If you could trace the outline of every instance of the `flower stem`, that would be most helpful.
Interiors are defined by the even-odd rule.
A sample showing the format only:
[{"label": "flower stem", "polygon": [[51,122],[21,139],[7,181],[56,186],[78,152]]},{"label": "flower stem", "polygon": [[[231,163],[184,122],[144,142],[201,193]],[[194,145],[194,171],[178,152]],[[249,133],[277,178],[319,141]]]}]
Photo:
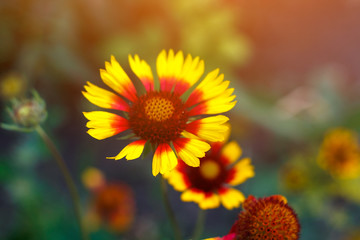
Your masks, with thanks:
[{"label": "flower stem", "polygon": [[202,210],[204,209],[199,209],[198,216],[194,231],[193,235],[192,240],[199,240],[201,238],[201,234],[202,234],[204,228],[206,211]]},{"label": "flower stem", "polygon": [[35,127],[36,132],[40,135],[40,136],[48,148],[55,159],[61,172],[64,177],[69,191],[71,196],[76,217],[77,220],[79,225],[81,234],[82,236],[82,240],[88,240],[88,236],[85,230],[82,219],[81,214],[80,199],[79,194],[77,190],[73,180],[65,163],[61,155],[53,142],[49,137],[47,134],[40,125],[39,125]]},{"label": "flower stem", "polygon": [[162,195],[166,210],[172,226],[174,233],[174,239],[176,240],[180,240],[182,239],[181,232],[174,213],[172,209],[168,198],[166,182],[164,178],[162,176],[161,179],[161,185]]}]

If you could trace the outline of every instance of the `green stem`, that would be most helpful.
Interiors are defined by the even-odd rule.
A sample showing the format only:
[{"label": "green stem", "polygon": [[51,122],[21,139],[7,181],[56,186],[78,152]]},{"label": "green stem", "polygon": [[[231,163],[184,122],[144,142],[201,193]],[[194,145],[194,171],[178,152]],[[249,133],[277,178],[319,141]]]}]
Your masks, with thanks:
[{"label": "green stem", "polygon": [[73,180],[65,163],[61,155],[53,142],[46,133],[40,125],[34,128],[43,140],[46,145],[55,159],[61,172],[64,177],[71,196],[76,217],[77,220],[79,225],[82,236],[82,240],[87,240],[88,236],[85,230],[81,215],[80,199],[79,194],[77,190]]},{"label": "green stem", "polygon": [[196,223],[195,228],[193,235],[192,240],[199,240],[203,231],[204,227],[206,211],[202,210],[204,209],[199,209],[198,218]]},{"label": "green stem", "polygon": [[166,210],[172,226],[174,233],[174,239],[177,240],[182,240],[181,232],[174,213],[172,209],[168,198],[166,182],[164,178],[162,176],[161,178],[161,185],[162,195]]}]

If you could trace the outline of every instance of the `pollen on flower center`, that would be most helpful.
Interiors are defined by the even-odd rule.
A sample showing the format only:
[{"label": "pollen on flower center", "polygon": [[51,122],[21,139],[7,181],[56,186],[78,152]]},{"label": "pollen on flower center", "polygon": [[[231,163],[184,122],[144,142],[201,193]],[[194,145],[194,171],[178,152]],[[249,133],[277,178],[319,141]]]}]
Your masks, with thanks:
[{"label": "pollen on flower center", "polygon": [[295,240],[299,239],[300,226],[296,214],[292,208],[287,204],[287,200],[282,196],[278,195],[257,199],[250,195],[243,204],[244,211],[239,214],[239,218],[230,231],[236,233],[237,239],[250,240],[279,239]]},{"label": "pollen on flower center", "polygon": [[160,97],[154,97],[147,100],[146,100],[144,109],[147,116],[150,120],[154,120],[160,122],[164,121],[170,118],[173,114],[175,109],[172,102],[170,100]]},{"label": "pollen on flower center", "polygon": [[183,102],[181,100],[178,95],[170,92],[148,92],[148,93],[138,98],[129,109],[129,124],[134,134],[143,139],[148,140],[153,144],[165,143],[177,139],[185,128],[188,117],[188,113]]},{"label": "pollen on flower center", "polygon": [[220,171],[219,165],[214,161],[210,160],[209,160],[207,161],[206,161],[200,165],[200,172],[203,177],[210,180],[213,179],[214,179],[219,175]]}]

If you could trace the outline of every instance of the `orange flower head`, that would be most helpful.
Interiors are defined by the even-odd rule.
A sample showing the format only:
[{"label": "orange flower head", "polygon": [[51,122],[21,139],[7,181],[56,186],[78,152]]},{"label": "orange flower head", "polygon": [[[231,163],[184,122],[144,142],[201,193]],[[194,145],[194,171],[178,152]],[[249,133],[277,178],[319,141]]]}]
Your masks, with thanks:
[{"label": "orange flower head", "polygon": [[105,69],[100,69],[100,74],[104,83],[115,92],[109,91],[88,82],[83,93],[90,102],[100,107],[114,110],[114,113],[103,111],[84,112],[84,116],[89,120],[87,124],[89,134],[96,139],[102,140],[127,131],[132,133],[126,136],[134,140],[113,157],[109,157],[116,160],[124,158],[132,160],[140,157],[145,149],[151,146],[154,150],[152,172],[154,176],[168,172],[175,168],[178,163],[177,155],[189,166],[198,167],[200,163],[199,159],[209,150],[210,146],[207,141],[214,142],[223,140],[224,133],[227,129],[224,123],[228,121],[227,117],[218,114],[228,111],[233,108],[236,102],[233,93],[234,89],[228,89],[229,81],[224,81],[224,77],[217,69],[209,73],[201,80],[204,70],[204,62],[197,57],[193,58],[189,54],[185,59],[181,51],[175,53],[171,50],[168,52],[162,51],[157,58],[156,67],[158,78],[154,78],[150,66],[138,56],[129,56],[130,67],[140,81],[140,85],[137,89],[123,69],[112,55],[110,62],[106,62]]},{"label": "orange flower head", "polygon": [[334,177],[346,179],[355,178],[360,176],[360,148],[357,139],[356,133],[344,128],[337,128],[332,130],[327,133],[324,139],[318,155],[318,163],[321,167],[327,171]]},{"label": "orange flower head", "polygon": [[232,187],[240,184],[244,182],[249,178],[254,176],[254,169],[249,158],[244,158],[237,161],[241,155],[242,151],[240,147],[235,141],[225,144],[222,142],[212,144],[212,148],[204,157],[200,159],[200,166],[197,168],[191,167],[185,164],[181,163],[171,172],[165,175],[169,183],[178,191],[183,192],[180,198],[184,201],[191,201],[197,203],[201,209],[209,209],[219,207],[221,204],[229,210],[239,206],[245,199],[244,195],[238,190]]},{"label": "orange flower head", "polygon": [[92,205],[93,206],[93,210],[98,219],[106,225],[113,231],[120,232],[126,231],[131,225],[133,221],[135,213],[134,199],[131,191],[127,185],[116,183],[112,183],[114,184],[109,184],[100,189],[95,192]]},{"label": "orange flower head", "polygon": [[296,214],[293,210],[287,203],[286,199],[282,196],[278,195],[257,199],[253,196],[250,195],[245,201],[243,205],[243,210],[239,215],[238,219],[233,226],[230,233],[236,233],[236,240],[269,240],[273,239],[280,240],[295,240],[299,239],[300,227],[298,219]]}]

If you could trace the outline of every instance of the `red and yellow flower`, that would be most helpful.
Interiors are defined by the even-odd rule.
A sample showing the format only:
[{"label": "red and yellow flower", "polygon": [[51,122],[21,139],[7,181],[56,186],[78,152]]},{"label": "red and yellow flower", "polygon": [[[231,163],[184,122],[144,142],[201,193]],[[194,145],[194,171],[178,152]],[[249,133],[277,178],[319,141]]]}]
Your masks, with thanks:
[{"label": "red and yellow flower", "polygon": [[[228,128],[223,124],[228,121],[227,117],[218,114],[228,111],[233,108],[236,102],[232,94],[234,89],[228,88],[230,81],[224,81],[224,77],[217,69],[207,74],[203,80],[199,81],[204,72],[204,62],[197,57],[193,58],[189,54],[185,59],[181,50],[175,54],[171,49],[167,54],[164,50],[159,54],[156,64],[158,78],[154,78],[153,74],[149,65],[137,55],[129,57],[130,66],[132,70],[139,79],[142,86],[136,89],[133,83],[112,55],[110,62],[106,62],[105,69],[99,70],[103,82],[115,92],[106,90],[88,82],[83,93],[90,102],[100,107],[115,110],[117,113],[102,111],[84,112],[85,117],[89,120],[87,124],[89,134],[93,137],[100,140],[128,131],[132,133],[131,137],[134,141],[128,145],[116,156],[111,158],[117,160],[125,157],[128,160],[139,158],[143,153],[145,146],[151,146],[154,150],[152,172],[154,176],[165,173],[173,169],[177,164],[178,155],[187,165],[195,167],[199,166],[199,158],[204,157],[206,151],[210,150],[210,145],[205,141],[223,141],[223,134]],[[186,133],[192,133],[191,137],[185,137]]]},{"label": "red and yellow flower", "polygon": [[82,180],[84,184],[92,193],[92,197],[85,219],[85,223],[89,231],[97,231],[100,227],[102,225],[108,229],[115,232],[124,232],[130,229],[135,217],[135,201],[132,189],[127,184],[118,182],[107,182],[101,171],[95,168],[89,168],[82,174]]},{"label": "red and yellow flower", "polygon": [[347,179],[354,178],[360,176],[360,148],[358,142],[356,133],[350,130],[343,128],[335,128],[330,131],[326,134],[319,152],[318,159],[317,158],[318,163],[323,169],[327,171],[333,176],[339,178]]},{"label": "red and yellow flower", "polygon": [[245,201],[243,205],[243,210],[239,215],[238,219],[231,228],[230,233],[236,235],[234,239],[239,240],[262,240],[266,239],[291,240],[298,240],[300,232],[300,225],[296,214],[292,208],[287,203],[286,198],[280,195],[275,195],[268,197],[256,199],[254,196],[250,195]]},{"label": "red and yellow flower", "polygon": [[226,144],[222,142],[213,143],[210,151],[206,153],[205,157],[200,159],[200,167],[196,168],[181,163],[172,171],[165,175],[169,183],[173,186],[175,190],[182,192],[181,197],[182,201],[191,201],[197,203],[201,209],[206,209],[215,208],[222,204],[225,208],[230,209],[237,207],[245,200],[244,195],[238,190],[231,187],[242,183],[249,178],[254,176],[254,168],[251,164],[251,160],[248,158],[241,159],[240,161],[236,162],[242,153],[242,150],[236,142],[233,141]]},{"label": "red and yellow flower", "polygon": [[227,235],[222,237],[218,237],[203,239],[206,240],[234,240],[236,239],[236,235],[233,233],[231,233]]}]

